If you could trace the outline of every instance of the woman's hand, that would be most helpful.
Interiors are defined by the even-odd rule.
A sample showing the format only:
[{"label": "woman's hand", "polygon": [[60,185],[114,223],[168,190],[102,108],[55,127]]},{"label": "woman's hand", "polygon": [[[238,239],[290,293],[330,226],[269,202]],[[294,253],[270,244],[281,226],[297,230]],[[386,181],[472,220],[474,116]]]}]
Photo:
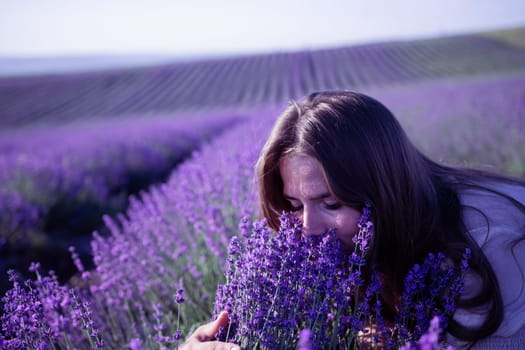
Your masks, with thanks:
[{"label": "woman's hand", "polygon": [[215,341],[215,335],[221,327],[228,327],[228,314],[225,310],[219,314],[219,315],[215,321],[209,323],[199,327],[188,339],[185,343],[178,348],[178,350],[240,350],[240,347],[235,344]]},{"label": "woman's hand", "polygon": [[359,346],[359,349],[365,350],[374,349],[380,350],[386,348],[386,339],[382,336],[378,334],[376,325],[372,324],[363,328],[363,330],[358,332],[357,337],[357,342]]}]

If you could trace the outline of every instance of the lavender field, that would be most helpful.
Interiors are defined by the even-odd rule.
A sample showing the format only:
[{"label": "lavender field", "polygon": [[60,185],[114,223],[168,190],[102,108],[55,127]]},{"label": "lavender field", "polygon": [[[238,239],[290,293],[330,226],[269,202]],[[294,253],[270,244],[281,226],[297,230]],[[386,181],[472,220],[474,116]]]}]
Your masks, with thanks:
[{"label": "lavender field", "polygon": [[522,47],[481,35],[468,35],[419,40],[379,43],[320,50],[275,53],[167,64],[154,67],[61,75],[4,78],[0,80],[0,108],[2,115],[0,126],[10,127],[53,122],[66,123],[79,118],[83,120],[106,118],[119,115],[138,115],[179,111],[199,111],[204,112],[231,108],[235,109],[278,104],[292,97],[298,98],[313,90],[326,89],[359,89],[440,78],[476,76],[482,74],[504,74],[525,70],[525,53]]},{"label": "lavender field", "polygon": [[200,143],[235,123],[239,119],[229,115],[214,115],[212,119],[195,117],[190,120],[171,120],[165,117],[150,117],[146,120],[135,119],[132,124],[123,119],[72,124],[50,128],[30,128],[5,131],[0,140],[0,177],[2,184],[0,191],[0,226],[3,242],[3,269],[14,267],[28,267],[31,261],[38,260],[45,266],[69,277],[75,271],[67,249],[71,244],[78,247],[84,259],[88,258],[91,232],[103,225],[101,218],[103,214],[115,214],[127,208],[129,195],[136,194],[150,185],[165,179],[173,167],[187,157]]},{"label": "lavender field", "polygon": [[[449,164],[482,167],[525,178],[525,49],[480,36],[473,35],[420,41],[366,45],[329,50],[287,53],[165,65],[154,68],[99,73],[0,79],[0,181],[0,272],[6,285],[1,320],[0,347],[16,349],[53,348],[68,349],[109,348],[154,349],[173,348],[198,325],[211,319],[217,286],[224,283],[230,238],[251,228],[251,222],[259,218],[253,171],[257,156],[279,111],[291,100],[318,89],[356,89],[374,96],[391,108],[415,143],[430,157]],[[78,272],[73,275],[64,267],[73,264]]]}]

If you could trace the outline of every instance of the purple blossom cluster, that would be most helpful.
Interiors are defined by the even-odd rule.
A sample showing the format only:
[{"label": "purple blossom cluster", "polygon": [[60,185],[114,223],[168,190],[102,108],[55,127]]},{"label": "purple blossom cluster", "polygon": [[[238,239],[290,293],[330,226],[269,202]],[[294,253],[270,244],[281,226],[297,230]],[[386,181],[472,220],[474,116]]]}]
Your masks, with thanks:
[{"label": "purple blossom cluster", "polygon": [[[135,305],[134,314],[122,315],[114,310],[108,310],[101,299],[104,295],[89,294],[84,291],[59,285],[56,274],[52,271],[45,277],[39,273],[40,265],[34,262],[29,269],[37,275],[35,280],[28,279],[21,285],[14,271],[10,269],[9,274],[13,287],[3,298],[4,312],[1,317],[0,348],[7,349],[108,349],[128,347],[132,349],[168,349],[180,344],[183,334],[181,330],[181,317],[184,313],[184,290],[179,288],[173,298],[173,304],[177,305],[176,310],[168,311],[162,303],[152,303],[150,313],[139,304]],[[125,324],[130,328],[125,331],[121,329]]]},{"label": "purple blossom cluster", "polygon": [[[364,321],[360,316],[361,304],[354,310],[355,296],[364,283],[362,272],[368,241],[372,232],[370,223],[365,217],[360,225],[361,229],[355,240],[354,252],[349,255],[345,253],[333,230],[321,238],[305,238],[302,234],[302,226],[299,220],[291,214],[282,213],[280,230],[274,236],[264,221],[255,223],[251,234],[246,235],[246,227],[242,228],[242,238],[233,237],[229,247],[228,268],[226,275],[227,283],[219,286],[215,303],[215,313],[225,310],[229,312],[231,319],[230,326],[220,332],[219,339],[230,341],[240,344],[242,348],[281,349],[290,348],[290,339],[297,339],[298,329],[309,329],[312,334],[310,341],[315,344],[331,344],[335,347],[348,347],[356,338],[354,327]],[[371,299],[365,302],[371,302],[377,295],[378,290],[368,290]]]},{"label": "purple blossom cluster", "polygon": [[[242,221],[239,237],[233,237],[230,242],[225,284],[219,285],[214,306],[215,316],[225,309],[230,315],[230,324],[216,335],[219,340],[237,343],[243,348],[258,349],[288,349],[294,345],[299,349],[337,349],[358,347],[395,349],[413,339],[421,338],[420,343],[433,341],[438,343],[443,340],[436,334],[435,327],[425,335],[433,317],[440,317],[442,327],[446,329],[446,320],[453,314],[457,297],[462,293],[463,274],[468,267],[468,250],[461,268],[446,265],[444,254],[431,254],[420,264],[414,266],[407,275],[399,313],[395,320],[385,320],[383,310],[381,273],[367,268],[366,254],[373,231],[373,223],[368,219],[369,211],[366,207],[358,224],[359,231],[354,238],[354,251],[349,253],[343,249],[333,230],[321,237],[304,237],[300,221],[291,213],[282,213],[279,231],[274,233],[267,225],[265,220],[254,222],[250,232],[247,221]],[[411,342],[407,346],[420,344]]]},{"label": "purple blossom cluster", "polygon": [[104,342],[99,336],[99,330],[95,324],[89,303],[85,301],[80,301],[75,291],[59,284],[56,275],[52,272],[46,276],[40,275],[38,262],[31,265],[30,270],[36,274],[36,280],[27,280],[21,286],[13,270],[9,270],[9,279],[13,284],[13,288],[7,292],[3,298],[4,304],[4,312],[1,317],[2,329],[0,336],[0,349],[46,349],[58,342],[64,342],[71,348],[81,347],[85,348],[100,349],[104,348]]},{"label": "purple blossom cluster", "polygon": [[408,339],[420,339],[428,330],[428,326],[435,317],[439,318],[439,324],[443,329],[447,327],[447,320],[455,313],[457,298],[463,293],[464,275],[469,269],[470,249],[466,248],[458,268],[442,253],[429,253],[422,263],[414,265],[408,272],[404,281],[404,288],[398,313],[396,317],[396,324],[404,326],[396,329],[397,344],[402,343]]},{"label": "purple blossom cluster", "polygon": [[404,345],[399,348],[399,350],[454,350],[453,346],[444,344],[441,340],[443,329],[441,322],[443,318],[436,315],[432,319],[428,328],[427,332],[422,335],[419,339],[420,340],[408,342]]}]

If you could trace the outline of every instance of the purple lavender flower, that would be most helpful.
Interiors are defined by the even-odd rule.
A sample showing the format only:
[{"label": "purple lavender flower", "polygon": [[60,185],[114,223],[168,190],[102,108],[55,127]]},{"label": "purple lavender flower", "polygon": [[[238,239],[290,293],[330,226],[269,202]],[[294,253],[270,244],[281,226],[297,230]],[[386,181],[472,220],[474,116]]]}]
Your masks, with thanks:
[{"label": "purple lavender flower", "polygon": [[173,336],[174,340],[179,340],[183,338],[183,335],[181,330],[179,329],[177,329],[174,334]]},{"label": "purple lavender flower", "polygon": [[179,288],[176,293],[175,298],[176,303],[179,304],[184,302],[185,301],[184,296],[184,290],[181,288]]},{"label": "purple lavender flower", "polygon": [[[354,240],[354,252],[345,253],[333,229],[321,237],[304,238],[300,221],[292,214],[283,213],[280,218],[280,227],[277,233],[271,233],[264,221],[254,223],[251,234],[244,233],[241,237],[234,237],[230,243],[226,284],[220,285],[217,291],[214,314],[226,309],[230,314],[230,324],[216,335],[218,339],[237,343],[246,348],[283,349],[299,337],[298,329],[309,329],[311,345],[315,348],[336,348],[366,343],[372,346],[380,343],[389,348],[396,348],[412,339],[417,339],[428,330],[432,315],[439,313],[442,325],[446,325],[446,318],[451,315],[449,305],[453,306],[461,290],[462,276],[461,270],[467,266],[467,252],[459,269],[449,266],[443,253],[430,253],[423,262],[410,269],[406,278],[399,313],[394,324],[389,324],[382,315],[381,275],[372,268],[370,276],[364,269],[367,264],[366,255],[373,232],[373,224],[369,221],[370,211],[365,209],[359,223],[359,231]],[[429,335],[421,340],[428,343],[435,340]]]},{"label": "purple lavender flower", "polygon": [[[420,337],[418,341],[410,341],[405,344],[398,349],[400,350],[438,350],[442,349],[441,334],[443,330],[440,324],[442,322],[442,318],[436,315],[431,319],[428,330]],[[447,350],[454,350],[454,347],[448,345]]]},{"label": "purple lavender flower", "polygon": [[448,318],[452,316],[456,309],[456,301],[463,291],[463,281],[464,271],[468,271],[468,260],[470,256],[470,251],[467,247],[458,268],[450,265],[443,253],[430,253],[421,264],[414,265],[408,272],[404,282],[404,289],[401,299],[401,307],[396,319],[396,324],[398,336],[398,343],[404,343],[410,338],[417,339],[427,331],[433,315],[439,315],[441,324],[446,326]]},{"label": "purple lavender flower", "polygon": [[304,329],[299,332],[299,338],[297,346],[297,350],[313,350],[313,345],[312,347],[311,340],[312,332],[308,329]]},{"label": "purple lavender flower", "polygon": [[4,312],[1,318],[2,324],[2,336],[5,340],[8,348],[38,349],[42,348],[42,344],[55,344],[65,339],[70,347],[80,347],[90,343],[90,348],[99,349],[104,347],[104,341],[100,336],[99,329],[96,325],[88,302],[79,300],[75,291],[59,284],[56,276],[52,271],[46,276],[42,276],[37,269],[38,264],[34,263],[30,269],[36,273],[36,280],[25,280],[24,287],[20,285],[14,273],[10,271],[10,279],[13,284],[13,288],[7,292],[3,299],[4,303]]},{"label": "purple lavender flower", "polygon": [[134,338],[130,341],[129,346],[130,350],[141,350],[142,348],[142,341],[138,338]]},{"label": "purple lavender flower", "polygon": [[[292,214],[282,213],[280,220],[281,224],[279,231],[272,235],[264,220],[254,223],[252,232],[244,238],[233,238],[230,245],[229,267],[226,273],[227,283],[219,286],[215,304],[215,315],[224,310],[230,311],[230,326],[218,332],[218,338],[238,343],[245,348],[260,347],[266,349],[280,349],[289,346],[291,339],[298,339],[298,329],[308,329],[311,333],[310,344],[341,346],[348,346],[355,341],[355,336],[347,335],[348,323],[340,321],[350,315],[353,308],[356,288],[360,287],[364,281],[359,277],[364,253],[360,247],[367,248],[367,244],[360,244],[361,240],[371,238],[371,226],[364,220],[360,232],[359,240],[354,247],[354,256],[359,258],[359,263],[351,264],[357,260],[347,257],[333,229],[322,237],[303,237],[301,222]],[[369,291],[368,303],[376,296],[381,286],[377,278]]]}]

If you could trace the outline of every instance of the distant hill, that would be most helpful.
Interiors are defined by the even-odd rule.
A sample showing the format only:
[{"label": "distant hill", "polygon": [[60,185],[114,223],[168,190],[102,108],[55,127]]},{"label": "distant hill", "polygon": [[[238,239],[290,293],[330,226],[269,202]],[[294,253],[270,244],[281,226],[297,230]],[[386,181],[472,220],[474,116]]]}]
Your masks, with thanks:
[{"label": "distant hill", "polygon": [[499,40],[513,46],[523,49],[525,49],[525,26],[521,27],[514,28],[501,30],[491,31],[483,33],[480,33],[480,35],[493,39]]},{"label": "distant hill", "polygon": [[354,89],[383,86],[433,79],[474,76],[490,74],[507,74],[525,70],[525,48],[518,43],[523,28],[515,31],[449,36],[431,39],[377,43],[319,50],[311,50],[197,60],[189,62],[175,62],[139,68],[126,68],[94,72],[26,77],[0,78],[0,127],[17,127],[39,122],[59,123],[88,118],[103,118],[126,115],[180,111],[199,111],[224,108],[235,108],[266,104],[274,104],[302,96],[311,91],[325,89]]},{"label": "distant hill", "polygon": [[82,73],[117,70],[127,68],[134,68],[154,66],[161,64],[180,62],[185,62],[208,59],[221,56],[194,56],[190,55],[186,56],[163,55],[159,54],[157,55],[97,55],[75,56],[11,57],[0,57],[0,78],[43,75],[55,75],[77,73]]},{"label": "distant hill", "polygon": [[77,57],[0,57],[0,77],[8,77],[53,74],[62,74],[104,70],[111,70],[125,68],[157,65],[176,60],[172,57],[160,56],[79,56]]}]

